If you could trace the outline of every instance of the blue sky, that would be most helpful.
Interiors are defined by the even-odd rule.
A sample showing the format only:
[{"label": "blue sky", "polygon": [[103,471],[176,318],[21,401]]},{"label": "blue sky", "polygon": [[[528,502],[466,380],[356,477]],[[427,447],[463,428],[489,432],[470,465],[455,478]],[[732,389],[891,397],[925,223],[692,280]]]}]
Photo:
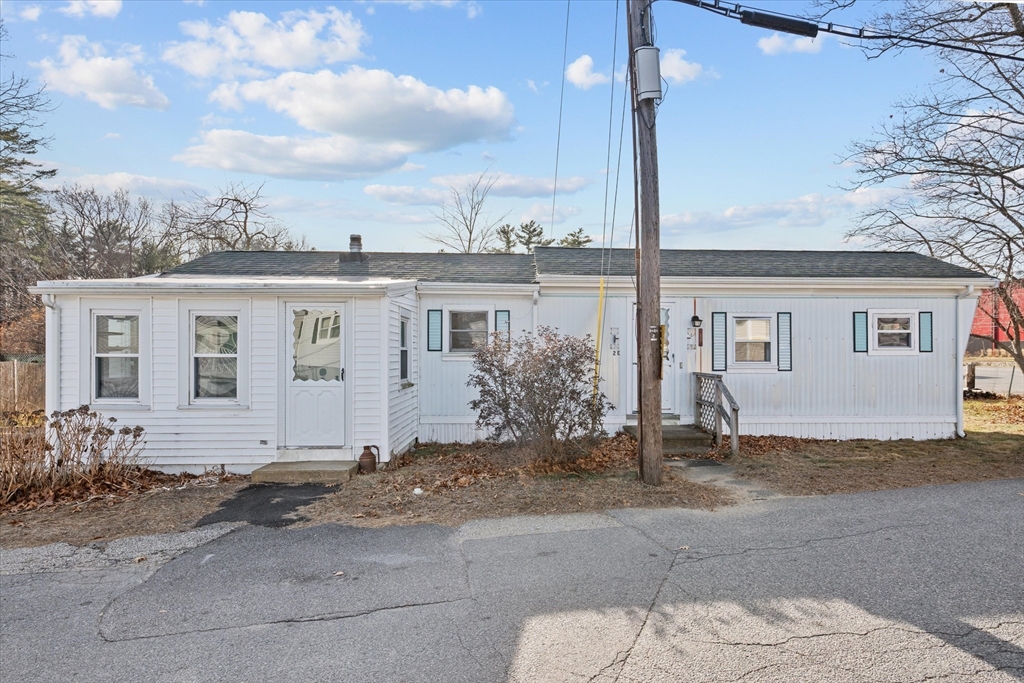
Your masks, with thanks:
[{"label": "blue sky", "polygon": [[[367,250],[435,250],[422,235],[432,227],[432,210],[447,188],[486,171],[498,177],[487,212],[512,222],[534,218],[558,236],[581,227],[600,242],[606,222],[604,209],[610,99],[614,96],[611,182],[614,186],[623,83],[614,76],[626,58],[623,2],[580,0],[571,3],[555,222],[551,218],[566,15],[565,1],[382,2],[318,3],[76,0],[47,2],[3,0],[0,9],[11,37],[3,52],[17,55],[2,66],[46,83],[56,110],[46,118],[53,144],[39,156],[59,169],[58,179],[110,189],[121,186],[161,201],[232,182],[265,183],[273,214],[319,249],[346,249],[349,233],[362,233]],[[653,7],[667,93],[658,114],[663,246],[679,248],[857,248],[841,240],[858,209],[885,198],[886,190],[851,193],[842,189],[853,170],[840,162],[849,142],[869,136],[897,99],[926,88],[939,68],[916,52],[867,61],[861,52],[827,36],[814,41],[779,35],[665,0]],[[628,119],[614,245],[625,246],[628,236],[632,194]],[[751,2],[758,7],[798,14],[805,2]],[[872,6],[832,19],[857,26]],[[618,55],[612,55],[616,21],[619,25]]]}]

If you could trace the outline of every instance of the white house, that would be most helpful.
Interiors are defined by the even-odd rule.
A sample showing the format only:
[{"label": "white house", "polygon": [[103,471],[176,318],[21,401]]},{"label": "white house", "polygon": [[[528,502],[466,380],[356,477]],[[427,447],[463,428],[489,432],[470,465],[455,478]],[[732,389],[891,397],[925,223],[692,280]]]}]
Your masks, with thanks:
[{"label": "white house", "polygon": [[[198,470],[221,465],[241,473],[275,461],[355,458],[366,444],[378,445],[385,460],[419,441],[470,441],[487,436],[476,429],[467,380],[473,346],[497,329],[523,335],[543,324],[570,334],[599,336],[602,388],[615,406],[605,425],[612,432],[630,421],[636,405],[634,252],[626,250],[538,248],[533,255],[362,252],[355,237],[350,252],[216,252],[159,275],[131,279],[41,282],[35,289],[47,306],[47,412],[87,405],[147,432],[146,455],[157,468]],[[996,282],[987,276],[914,253],[862,252],[664,250],[662,256],[662,319],[668,334],[664,360],[663,409],[668,420],[694,421],[694,372],[719,373],[741,406],[740,433],[830,438],[947,438],[962,433],[961,363],[979,293]]]}]

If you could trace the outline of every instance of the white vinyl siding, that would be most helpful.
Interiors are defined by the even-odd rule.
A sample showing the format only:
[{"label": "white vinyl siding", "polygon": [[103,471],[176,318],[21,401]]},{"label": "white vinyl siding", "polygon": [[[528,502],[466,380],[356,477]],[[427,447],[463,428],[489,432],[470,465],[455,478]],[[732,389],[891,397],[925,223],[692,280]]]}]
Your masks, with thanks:
[{"label": "white vinyl siding", "polygon": [[[419,402],[419,351],[417,317],[415,313],[417,304],[415,291],[410,291],[393,297],[389,300],[389,348],[388,391],[389,431],[389,452],[396,454],[405,452],[418,436]],[[402,359],[401,330],[403,322],[406,328],[407,358],[407,377],[402,378]]]}]

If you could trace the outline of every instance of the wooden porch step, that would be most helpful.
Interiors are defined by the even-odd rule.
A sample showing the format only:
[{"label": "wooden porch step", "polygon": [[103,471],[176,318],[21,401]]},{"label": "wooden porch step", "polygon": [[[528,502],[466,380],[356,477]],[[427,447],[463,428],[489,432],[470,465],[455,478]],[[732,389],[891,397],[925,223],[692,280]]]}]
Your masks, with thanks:
[{"label": "wooden porch step", "polygon": [[[711,436],[691,425],[663,424],[662,431],[662,442],[664,455],[688,455],[706,453],[712,450],[713,441]],[[632,435],[637,437],[638,430],[636,425],[626,425],[623,430]]]},{"label": "wooden porch step", "polygon": [[349,481],[357,474],[359,464],[355,461],[298,461],[294,462],[276,462],[261,467],[251,472],[251,482],[258,483],[302,484],[308,483],[325,484],[339,484]]}]

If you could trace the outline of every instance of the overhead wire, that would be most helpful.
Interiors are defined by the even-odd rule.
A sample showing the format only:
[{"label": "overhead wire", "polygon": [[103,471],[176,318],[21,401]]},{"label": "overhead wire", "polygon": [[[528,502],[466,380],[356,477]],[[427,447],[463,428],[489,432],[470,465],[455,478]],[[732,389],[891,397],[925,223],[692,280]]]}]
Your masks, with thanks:
[{"label": "overhead wire", "polygon": [[557,186],[560,151],[560,145],[566,74],[570,11],[571,5],[571,0],[566,0],[566,12],[561,81],[559,108],[556,142],[556,150],[554,174],[552,204],[550,230],[553,235],[554,228],[557,193]]},{"label": "overhead wire", "polygon": [[610,88],[608,130],[605,175],[605,186],[603,207],[602,238],[598,301],[598,311],[595,354],[594,385],[594,392],[595,398],[599,390],[603,323],[606,299],[605,290],[606,286],[605,271],[605,256],[607,241],[609,184],[611,175],[610,162],[612,148],[615,96],[615,71],[617,56],[617,44],[619,21],[618,16],[620,1],[616,0],[614,16],[612,75]]}]

